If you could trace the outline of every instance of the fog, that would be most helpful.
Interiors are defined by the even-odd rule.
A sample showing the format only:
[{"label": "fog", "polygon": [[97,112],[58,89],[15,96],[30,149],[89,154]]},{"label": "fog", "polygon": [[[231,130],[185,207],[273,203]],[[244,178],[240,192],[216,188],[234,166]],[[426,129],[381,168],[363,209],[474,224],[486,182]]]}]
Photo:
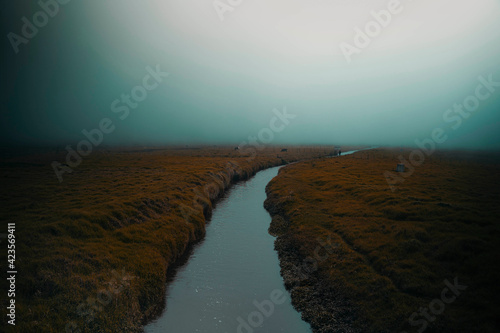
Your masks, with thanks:
[{"label": "fog", "polygon": [[[500,148],[500,83],[500,35],[500,4],[497,0],[456,1],[402,0],[397,7],[395,1],[319,0],[227,0],[216,2],[211,1],[151,0],[64,1],[54,7],[55,0],[41,0],[49,15],[37,15],[43,9],[37,1],[27,1],[23,4],[3,1],[2,17],[1,130],[3,144],[47,145],[69,145],[85,138],[81,131],[99,128],[102,119],[109,118],[115,130],[104,135],[103,145],[224,143],[237,144],[261,133],[279,112],[293,115],[285,125],[273,133],[272,144],[354,144],[408,146],[433,136],[440,127],[440,148]],[[135,90],[142,101],[123,100]],[[38,32],[25,27],[25,16]],[[159,71],[161,76],[156,81],[150,71]],[[135,88],[145,83],[150,89]]]}]

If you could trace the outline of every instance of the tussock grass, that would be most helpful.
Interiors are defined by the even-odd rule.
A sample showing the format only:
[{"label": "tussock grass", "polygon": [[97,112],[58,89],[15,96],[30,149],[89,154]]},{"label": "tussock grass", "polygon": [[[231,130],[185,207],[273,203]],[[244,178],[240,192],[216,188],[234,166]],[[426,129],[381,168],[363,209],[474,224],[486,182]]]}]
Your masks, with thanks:
[{"label": "tussock grass", "polygon": [[372,332],[394,332],[404,330],[415,332],[421,325],[410,326],[408,319],[412,313],[428,306],[433,299],[440,297],[445,278],[452,282],[455,277],[468,288],[428,326],[426,332],[498,332],[500,309],[498,305],[500,272],[498,264],[500,260],[500,156],[495,153],[479,153],[442,151],[434,154],[391,192],[383,172],[395,170],[399,153],[408,158],[409,150],[376,149],[342,157],[294,164],[283,169],[267,188],[268,196],[266,206],[289,222],[287,236],[292,238],[303,258],[313,256],[317,238],[329,236],[341,245],[320,265],[317,274],[321,280],[342,293],[359,311],[357,326]]},{"label": "tussock grass", "polygon": [[[95,152],[84,160],[71,174],[64,174],[64,183],[59,183],[50,166],[52,160],[64,161],[64,154],[54,152],[3,157],[0,166],[2,177],[1,206],[1,221],[16,222],[16,263],[18,274],[16,295],[17,317],[15,328],[6,328],[7,332],[64,332],[67,325],[73,323],[83,332],[135,332],[162,307],[168,268],[185,252],[189,245],[201,239],[205,232],[205,223],[217,199],[233,182],[247,178],[264,168],[307,158],[315,158],[329,154],[334,148],[290,147],[287,153],[280,153],[280,147],[268,147],[261,151],[252,159],[228,147],[202,147],[198,149],[173,148],[142,150],[127,149]],[[102,291],[112,291],[111,300],[103,298]],[[6,279],[1,279],[2,295],[6,289]],[[5,259],[1,269],[6,272]],[[95,302],[100,296],[104,303]],[[180,208],[185,206],[189,213]]]}]

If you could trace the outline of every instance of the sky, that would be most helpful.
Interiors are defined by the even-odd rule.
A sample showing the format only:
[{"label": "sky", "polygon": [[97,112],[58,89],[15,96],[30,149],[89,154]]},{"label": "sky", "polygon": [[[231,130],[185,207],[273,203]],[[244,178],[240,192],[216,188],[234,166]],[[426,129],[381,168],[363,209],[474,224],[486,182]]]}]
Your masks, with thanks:
[{"label": "sky", "polygon": [[270,144],[351,144],[413,146],[426,140],[433,140],[441,148],[500,149],[500,0],[392,0],[388,1],[348,0],[158,0],[140,1],[128,0],[84,1],[72,0],[2,1],[0,5],[2,34],[0,137],[3,145],[76,145],[96,128],[104,134],[93,138],[101,145],[239,144],[253,137]]}]

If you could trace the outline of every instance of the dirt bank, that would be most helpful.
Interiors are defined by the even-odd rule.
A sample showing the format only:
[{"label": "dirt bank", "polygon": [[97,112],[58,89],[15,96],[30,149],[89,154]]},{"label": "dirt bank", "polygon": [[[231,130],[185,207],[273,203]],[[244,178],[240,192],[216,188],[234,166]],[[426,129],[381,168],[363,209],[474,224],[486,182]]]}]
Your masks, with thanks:
[{"label": "dirt bank", "polygon": [[[352,305],[345,298],[339,290],[335,290],[334,286],[330,285],[320,277],[315,267],[315,261],[300,251],[300,245],[288,232],[290,222],[273,195],[266,191],[269,195],[264,205],[273,218],[269,230],[271,235],[276,236],[275,247],[280,261],[281,273],[286,289],[290,292],[293,306],[301,313],[303,319],[311,324],[314,333],[337,333],[346,332],[353,333],[366,331],[358,324],[358,328],[354,328],[353,323],[357,315]],[[333,247],[329,249],[322,249],[324,255],[334,248],[336,244],[327,244]]]}]

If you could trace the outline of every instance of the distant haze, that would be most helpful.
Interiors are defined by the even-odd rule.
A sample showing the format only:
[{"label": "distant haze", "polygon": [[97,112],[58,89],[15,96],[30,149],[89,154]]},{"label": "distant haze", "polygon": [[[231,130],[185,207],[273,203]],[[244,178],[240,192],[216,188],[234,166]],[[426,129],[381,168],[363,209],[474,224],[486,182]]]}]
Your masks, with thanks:
[{"label": "distant haze", "polygon": [[[110,118],[115,129],[104,137],[104,145],[132,144],[227,143],[236,145],[270,126],[274,108],[297,116],[282,130],[274,134],[273,144],[327,144],[414,145],[416,140],[431,138],[434,128],[442,128],[447,137],[441,147],[500,148],[500,87],[480,87],[480,98],[470,97],[468,103],[479,102],[478,109],[463,116],[454,111],[447,114],[448,123],[443,118],[449,108],[475,94],[481,82],[478,77],[500,82],[500,2],[493,0],[459,1],[401,0],[400,10],[370,43],[352,56],[350,64],[340,49],[341,43],[354,44],[356,26],[362,29],[374,18],[370,11],[387,10],[389,1],[345,0],[243,0],[220,18],[211,0],[161,0],[139,1],[128,0],[82,1],[73,0],[65,4],[27,43],[19,44],[17,55],[7,35],[11,32],[22,36],[23,16],[33,23],[33,17],[41,8],[37,1],[5,1],[2,9],[1,132],[3,144],[68,145],[83,139],[82,130],[96,129],[103,118]],[[154,70],[157,66],[170,74],[123,118],[125,111],[113,112],[111,104],[118,99],[117,108],[126,105],[119,99],[138,85],[142,85],[149,68]]]}]

